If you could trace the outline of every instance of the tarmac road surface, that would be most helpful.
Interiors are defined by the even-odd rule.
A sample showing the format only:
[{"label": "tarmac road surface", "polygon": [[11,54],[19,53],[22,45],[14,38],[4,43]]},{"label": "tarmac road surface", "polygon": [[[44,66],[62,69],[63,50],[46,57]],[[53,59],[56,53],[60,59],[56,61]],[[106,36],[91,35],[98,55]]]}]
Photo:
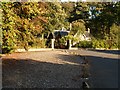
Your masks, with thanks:
[{"label": "tarmac road surface", "polygon": [[[87,59],[90,66],[89,72],[90,74],[89,78],[87,81],[90,86],[90,88],[118,88],[118,53],[115,52],[117,51],[96,51],[84,50],[80,49],[82,50],[63,50],[43,51],[31,52],[27,52],[17,53],[9,55],[2,57],[3,58],[2,63],[2,76],[3,88],[81,88],[82,82],[80,77],[81,73],[81,61],[83,61],[82,59],[84,56],[86,60]],[[74,54],[78,53],[77,54],[77,55]]]},{"label": "tarmac road surface", "polygon": [[79,54],[80,55],[85,56],[88,61],[89,61],[90,67],[90,76],[89,81],[88,81],[91,86],[91,88],[118,88],[118,59],[120,59],[119,55],[120,51],[120,50],[93,50],[95,51],[91,50],[84,50],[80,49],[82,50],[71,50],[67,52],[75,52]]}]

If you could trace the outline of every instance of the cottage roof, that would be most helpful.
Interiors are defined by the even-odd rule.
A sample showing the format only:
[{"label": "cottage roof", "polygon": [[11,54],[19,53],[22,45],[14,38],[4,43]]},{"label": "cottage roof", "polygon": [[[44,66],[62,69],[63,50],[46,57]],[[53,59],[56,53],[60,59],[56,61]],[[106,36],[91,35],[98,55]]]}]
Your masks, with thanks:
[{"label": "cottage roof", "polygon": [[84,34],[86,37],[90,37],[90,33],[87,31],[86,30]]},{"label": "cottage roof", "polygon": [[68,31],[64,31],[56,30],[58,31],[54,31],[54,34],[56,38],[59,34],[61,38],[62,37],[68,35],[69,32]]}]

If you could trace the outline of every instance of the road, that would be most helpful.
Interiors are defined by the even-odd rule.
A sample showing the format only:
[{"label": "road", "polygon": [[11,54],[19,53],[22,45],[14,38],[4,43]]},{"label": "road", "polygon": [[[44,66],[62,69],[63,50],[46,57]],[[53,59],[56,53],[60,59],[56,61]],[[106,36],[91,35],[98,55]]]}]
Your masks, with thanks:
[{"label": "road", "polygon": [[80,55],[83,56],[87,57],[85,58],[89,61],[90,67],[90,71],[89,69],[90,75],[88,82],[91,86],[91,88],[118,88],[118,62],[119,56],[118,54],[120,51],[110,50],[93,50],[95,51],[91,50],[84,50],[80,49],[82,50],[71,50],[67,52],[75,52]]},{"label": "road", "polygon": [[2,57],[2,82],[3,88],[81,88],[81,83],[79,75],[81,74],[81,72],[80,68],[81,68],[80,64],[81,60],[79,56],[69,55],[70,54],[62,51],[54,50],[56,51],[52,51],[48,50],[50,51],[45,51],[29,52],[15,53]]},{"label": "road", "polygon": [[83,62],[83,57],[88,60],[89,66],[90,66],[89,71],[90,75],[88,80],[85,81],[90,85],[90,88],[117,88],[118,86],[118,53],[117,55],[116,51],[96,51],[84,50],[80,49],[82,50],[60,50],[46,51],[28,52],[16,53],[4,56],[3,58],[2,56],[2,76],[3,88],[81,88],[83,80],[81,78],[81,74],[82,74],[81,70],[82,66],[81,67],[81,62]]}]

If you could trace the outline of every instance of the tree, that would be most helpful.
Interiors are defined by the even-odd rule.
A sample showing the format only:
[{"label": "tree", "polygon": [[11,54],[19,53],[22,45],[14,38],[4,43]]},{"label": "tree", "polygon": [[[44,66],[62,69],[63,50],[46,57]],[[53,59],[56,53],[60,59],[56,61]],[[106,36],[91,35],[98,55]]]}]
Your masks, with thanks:
[{"label": "tree", "polygon": [[74,9],[74,7],[75,3],[73,2],[65,2],[61,3],[62,8],[65,12],[67,15],[66,19],[67,18],[68,19],[70,17],[71,13]]},{"label": "tree", "polygon": [[108,48],[113,48],[111,47],[116,48],[120,48],[119,45],[119,40],[118,42],[119,38],[119,33],[120,33],[119,29],[120,31],[120,26],[119,26],[114,23],[110,28],[109,41],[109,43],[110,47]]},{"label": "tree", "polygon": [[3,39],[2,37],[3,43],[2,42],[3,53],[5,53],[11,51],[14,47],[15,49],[16,37],[16,32],[17,32],[15,28],[15,21],[17,17],[17,15],[15,15],[12,8],[13,6],[13,4],[8,2],[9,3],[1,3],[2,11],[3,9],[2,16],[2,20],[3,24],[2,22],[2,27]]},{"label": "tree", "polygon": [[[44,11],[45,10],[41,9],[40,3],[34,2],[35,3],[21,2],[13,2],[15,3],[7,2],[6,3],[2,2],[1,4],[3,12],[3,16],[2,20],[3,22],[2,26],[3,32],[3,53],[5,50],[5,53],[10,51],[17,47],[22,46],[27,50],[28,46],[30,41],[36,40],[36,37],[39,32],[40,34],[43,29],[42,28],[42,21],[46,22],[42,19],[45,19],[40,15],[44,13]],[[36,17],[39,21],[39,23],[37,22],[36,24]]]},{"label": "tree", "polygon": [[[116,2],[104,2],[106,3],[102,3],[100,4],[102,9],[100,9],[100,12],[98,16],[95,12],[94,14],[95,18],[91,18],[89,21],[88,26],[91,30],[91,34],[98,40],[101,42],[104,42],[106,47],[106,44],[108,48],[117,48],[118,44],[119,44],[118,40],[119,26],[120,25],[119,18],[120,8],[119,10],[120,5],[119,2],[115,3]],[[95,11],[97,7],[98,8],[100,8],[96,6]]]},{"label": "tree", "polygon": [[84,21],[88,20],[89,14],[89,10],[88,3],[80,2],[76,2],[74,6],[74,9],[71,13],[71,17],[70,15],[69,22],[71,22],[79,19],[83,19]]},{"label": "tree", "polygon": [[49,32],[50,33],[54,31],[52,30],[59,30],[63,28],[61,27],[64,27],[68,29],[69,24],[66,20],[67,15],[64,10],[63,10],[61,5],[60,2],[47,2],[47,13],[44,14],[44,17],[45,15],[48,20],[48,23],[44,25],[45,30]]},{"label": "tree", "polygon": [[88,25],[91,30],[92,35],[97,38],[104,39],[106,35],[109,35],[110,33],[110,28],[113,24],[114,23],[118,23],[115,21],[119,21],[117,19],[117,17],[120,15],[116,14],[116,4],[111,2],[112,3],[105,2],[107,3],[103,3],[101,4],[102,6],[101,5],[102,8],[98,16],[96,14],[95,16],[97,17],[90,19],[92,20],[90,20]]},{"label": "tree", "polygon": [[69,32],[73,35],[79,35],[84,33],[86,29],[84,24],[86,23],[82,20],[80,18],[79,20],[73,21],[72,24],[72,30]]}]

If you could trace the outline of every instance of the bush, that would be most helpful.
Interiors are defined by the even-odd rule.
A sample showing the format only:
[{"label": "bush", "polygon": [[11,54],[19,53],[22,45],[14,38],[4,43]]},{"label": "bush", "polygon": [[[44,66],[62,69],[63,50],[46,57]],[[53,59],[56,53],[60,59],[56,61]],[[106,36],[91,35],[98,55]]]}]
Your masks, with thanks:
[{"label": "bush", "polygon": [[33,41],[34,42],[29,42],[29,46],[32,47],[41,48],[45,48],[46,40],[47,39],[39,39],[39,38]]},{"label": "bush", "polygon": [[92,42],[90,41],[81,41],[77,44],[76,45],[77,47],[82,48],[92,48]]},{"label": "bush", "polygon": [[2,49],[2,54],[8,53],[12,53],[15,49],[7,46],[3,46]]},{"label": "bush", "polygon": [[98,40],[96,39],[92,41],[92,48],[99,48],[112,49],[118,48],[118,43],[114,41],[108,40],[110,39],[106,40]]},{"label": "bush", "polygon": [[64,37],[63,37],[59,39],[56,39],[54,43],[56,49],[57,48],[63,48],[61,49],[66,48],[67,42],[66,38]]},{"label": "bush", "polygon": [[118,48],[119,44],[115,41],[107,40],[99,40],[95,39],[91,41],[81,41],[75,45],[76,47],[83,48],[99,48],[112,49]]},{"label": "bush", "polygon": [[92,47],[95,48],[104,48],[104,42],[100,40],[93,40],[92,43]]}]

